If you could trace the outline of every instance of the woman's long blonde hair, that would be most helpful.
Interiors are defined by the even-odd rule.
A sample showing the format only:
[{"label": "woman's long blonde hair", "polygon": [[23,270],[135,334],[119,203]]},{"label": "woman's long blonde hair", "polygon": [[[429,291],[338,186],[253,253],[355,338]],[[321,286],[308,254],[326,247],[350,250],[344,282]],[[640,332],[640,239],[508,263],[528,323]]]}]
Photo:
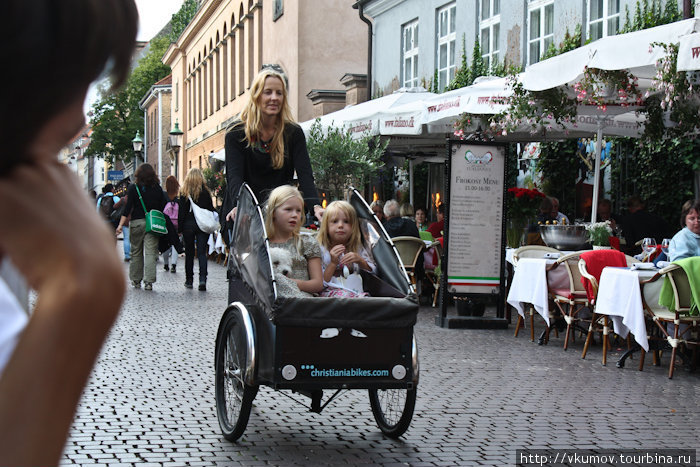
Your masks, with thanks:
[{"label": "woman's long blonde hair", "polygon": [[251,85],[249,99],[240,115],[240,125],[244,126],[246,139],[249,147],[254,142],[261,140],[260,136],[262,117],[262,113],[259,105],[259,101],[263,91],[266,79],[270,77],[276,78],[281,81],[283,90],[283,99],[276,129],[270,145],[270,152],[272,167],[277,170],[283,166],[285,149],[284,140],[284,132],[286,124],[294,122],[288,102],[288,93],[286,81],[283,74],[271,68],[265,68],[257,74]]},{"label": "woman's long blonde hair", "polygon": [[329,232],[329,224],[337,219],[340,214],[344,214],[350,222],[351,230],[347,243],[345,243],[346,251],[358,253],[362,245],[362,237],[356,211],[352,205],[345,201],[333,201],[326,208],[322,218],[318,236],[319,243],[329,251],[333,245]]},{"label": "woman's long blonde hair", "polygon": [[198,167],[192,167],[187,173],[180,191],[181,196],[186,199],[190,195],[195,203],[197,201],[203,187],[211,197],[211,194],[205,184],[202,172]]},{"label": "woman's long blonde hair", "polygon": [[301,226],[304,220],[303,214],[304,200],[300,192],[296,187],[289,185],[283,185],[276,188],[270,193],[265,210],[265,227],[267,232],[268,238],[273,238],[276,234],[276,228],[274,222],[274,214],[275,210],[291,198],[297,198],[301,202],[302,210],[300,221],[293,232],[294,242],[298,251],[301,251],[300,238],[300,232]]}]

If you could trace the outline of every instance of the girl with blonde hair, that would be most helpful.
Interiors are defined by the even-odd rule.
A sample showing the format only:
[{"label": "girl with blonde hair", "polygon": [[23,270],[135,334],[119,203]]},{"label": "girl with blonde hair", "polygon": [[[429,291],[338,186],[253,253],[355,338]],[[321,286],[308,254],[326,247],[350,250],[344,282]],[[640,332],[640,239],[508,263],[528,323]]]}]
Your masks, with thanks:
[{"label": "girl with blonde hair", "polygon": [[370,253],[364,248],[357,214],[352,205],[344,201],[333,201],[327,207],[323,216],[318,236],[318,240],[321,246],[321,259],[325,289],[321,295],[326,296],[357,297],[367,295],[361,290],[355,290],[342,284],[339,279],[341,275],[346,276],[344,268],[347,268],[347,274],[357,272],[361,269],[374,272],[376,267]]},{"label": "girl with blonde hair", "polygon": [[227,189],[227,195],[224,203],[228,221],[235,217],[238,192],[244,182],[248,184],[260,202],[264,201],[270,191],[279,186],[292,184],[296,170],[300,188],[309,211],[313,210],[319,219],[322,213],[311,167],[304,134],[300,126],[293,121],[289,107],[286,79],[280,68],[276,66],[264,66],[251,85],[249,99],[238,119],[227,130],[225,138]]},{"label": "girl with blonde hair", "polygon": [[190,198],[201,208],[213,211],[214,209],[210,192],[205,184],[203,174],[199,168],[193,167],[188,172],[184,180],[180,193],[178,220],[178,231],[183,234],[185,250],[185,288],[193,288],[195,242],[199,268],[199,291],[206,291],[207,267],[207,254],[209,234],[202,231],[197,224],[190,202]]},{"label": "girl with blonde hair", "polygon": [[319,293],[323,287],[323,282],[320,256],[321,252],[319,244],[313,236],[300,234],[300,229],[303,222],[303,198],[298,189],[289,185],[284,185],[274,189],[268,198],[265,219],[265,225],[271,248],[282,248],[290,252],[292,259],[292,270],[289,277],[295,281],[301,291],[309,293]]}]

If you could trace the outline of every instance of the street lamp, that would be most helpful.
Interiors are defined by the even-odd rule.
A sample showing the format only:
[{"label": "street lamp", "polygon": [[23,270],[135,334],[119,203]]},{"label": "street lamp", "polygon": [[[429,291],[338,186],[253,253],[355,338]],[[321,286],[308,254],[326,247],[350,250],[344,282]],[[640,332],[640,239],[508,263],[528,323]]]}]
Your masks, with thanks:
[{"label": "street lamp", "polygon": [[178,176],[178,155],[182,144],[183,132],[179,128],[178,122],[176,120],[175,126],[169,133],[169,142],[173,152],[173,164],[175,168],[174,176],[177,178]]},{"label": "street lamp", "polygon": [[136,168],[138,161],[138,156],[142,151],[143,145],[143,141],[138,130],[134,138],[132,141],[133,148],[136,155],[134,166],[134,168]]}]

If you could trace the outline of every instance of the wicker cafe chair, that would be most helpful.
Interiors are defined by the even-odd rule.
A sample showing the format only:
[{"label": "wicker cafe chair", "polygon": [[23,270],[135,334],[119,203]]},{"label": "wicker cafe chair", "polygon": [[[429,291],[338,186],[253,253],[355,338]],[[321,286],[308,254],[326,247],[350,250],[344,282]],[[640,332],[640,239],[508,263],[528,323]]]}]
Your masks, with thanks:
[{"label": "wicker cafe chair", "polygon": [[[602,364],[606,366],[607,360],[607,352],[610,347],[609,338],[608,336],[610,332],[609,320],[607,315],[599,315],[595,313],[595,299],[592,304],[593,312],[582,354],[582,359],[585,359],[592,337],[595,332],[602,331],[603,352],[602,357]],[[582,276],[590,281],[596,298],[599,287],[598,280],[593,275],[589,273],[586,267],[586,263],[584,259],[580,259],[578,263],[578,267]]]},{"label": "wicker cafe chair", "polygon": [[[517,249],[513,252],[513,263],[516,267],[518,261],[523,258],[543,258],[546,253],[559,253],[559,250],[550,247],[539,245],[526,245],[528,246],[523,246]],[[530,325],[530,333],[531,341],[534,341],[534,319],[535,311],[533,306],[529,305],[528,310]],[[514,337],[518,336],[520,328],[524,326],[524,320],[522,316],[518,315]]]},{"label": "wicker cafe chair", "polygon": [[[417,282],[415,273],[416,271],[416,265],[419,257],[424,251],[426,246],[424,241],[419,238],[408,236],[399,236],[391,239],[395,246],[398,252],[404,267],[406,270],[413,285],[416,286]],[[419,289],[416,293],[420,294]]]},{"label": "wicker cafe chair", "polygon": [[[677,264],[672,264],[662,269],[650,279],[642,282],[642,296],[645,313],[657,326],[672,349],[668,375],[669,379],[673,377],[676,356],[678,347],[692,345],[694,346],[694,353],[697,353],[697,347],[700,342],[698,338],[700,334],[700,316],[689,315],[692,301],[692,295],[689,278],[685,270]],[[661,278],[668,278],[673,292],[674,304],[671,310],[656,307],[652,308],[644,298],[643,288],[645,284],[656,281]],[[643,368],[645,352],[642,348],[639,369]],[[667,330],[667,324],[671,324],[674,328],[672,337]],[[655,353],[655,362],[659,359]],[[697,281],[698,278],[691,278]]]},{"label": "wicker cafe chair", "polygon": [[555,263],[548,267],[548,271],[557,268],[565,268],[568,278],[568,287],[560,288],[550,288],[549,291],[551,297],[566,323],[566,331],[563,350],[568,350],[569,339],[576,339],[572,331],[580,319],[579,315],[582,310],[590,308],[590,304],[585,290],[581,281],[581,274],[577,264],[583,251],[577,251],[559,257]]}]

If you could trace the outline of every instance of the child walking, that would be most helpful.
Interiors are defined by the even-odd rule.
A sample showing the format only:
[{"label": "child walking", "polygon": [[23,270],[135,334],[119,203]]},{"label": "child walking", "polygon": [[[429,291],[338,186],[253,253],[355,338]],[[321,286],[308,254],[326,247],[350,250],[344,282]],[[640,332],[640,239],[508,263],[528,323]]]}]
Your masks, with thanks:
[{"label": "child walking", "polygon": [[361,282],[354,284],[346,280],[349,275],[362,269],[367,271],[376,272],[376,266],[370,253],[364,248],[356,210],[346,201],[333,201],[328,206],[323,216],[318,236],[321,247],[321,262],[323,271],[324,289],[321,295],[328,297],[349,297],[366,296],[367,294],[362,291]]},{"label": "child walking", "polygon": [[265,225],[271,247],[283,248],[291,253],[292,259],[292,270],[289,277],[295,281],[301,291],[309,293],[319,293],[323,288],[323,281],[321,263],[321,252],[319,244],[313,236],[299,234],[304,217],[304,200],[298,189],[289,185],[282,185],[271,192],[267,203]]},{"label": "child walking", "polygon": [[[168,200],[164,209],[163,208],[163,213],[170,218],[176,230],[178,229],[179,203],[178,194],[180,187],[179,183],[173,175],[169,175],[166,180],[166,194]],[[171,245],[162,253],[165,271],[169,271],[176,274],[176,270],[178,255],[175,245]]]}]

